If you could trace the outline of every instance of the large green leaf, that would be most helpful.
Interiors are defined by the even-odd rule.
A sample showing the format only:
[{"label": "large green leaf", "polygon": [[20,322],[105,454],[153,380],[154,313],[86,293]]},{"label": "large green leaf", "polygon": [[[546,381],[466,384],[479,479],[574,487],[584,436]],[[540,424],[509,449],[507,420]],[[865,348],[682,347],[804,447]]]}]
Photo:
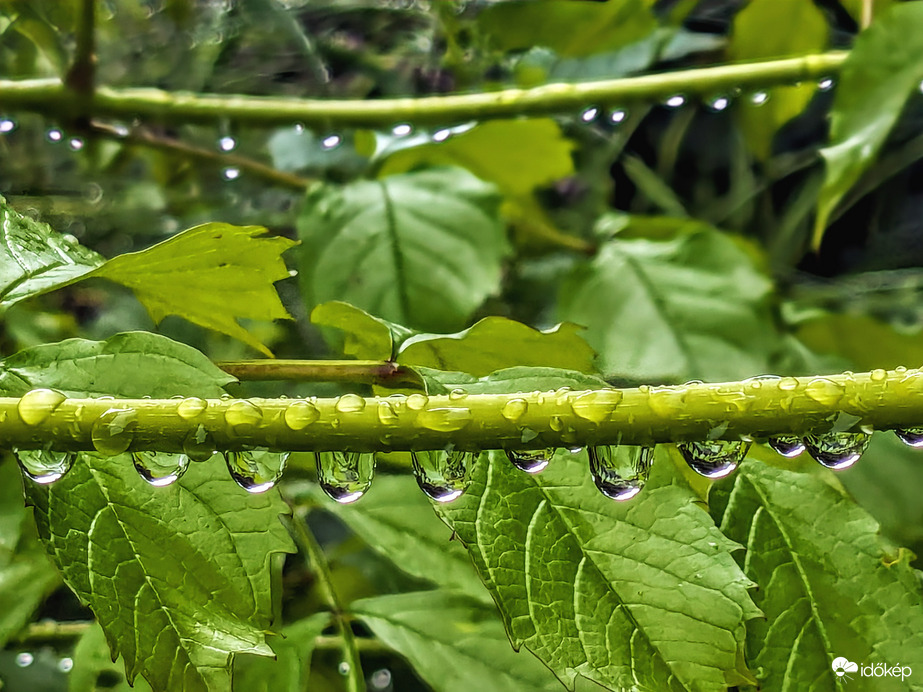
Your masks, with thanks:
[{"label": "large green leaf", "polygon": [[581,328],[573,324],[565,323],[544,331],[539,331],[521,323],[502,317],[493,316],[484,318],[468,329],[456,334],[438,335],[422,334],[410,338],[401,345],[397,358],[400,363],[443,370],[460,371],[480,377],[501,369],[516,366],[544,366],[584,372],[594,372],[594,351],[580,335]]},{"label": "large green leaf", "polygon": [[0,311],[19,301],[52,288],[69,282],[86,274],[105,261],[100,255],[78,244],[73,238],[57,233],[46,224],[31,219],[13,210],[4,199],[0,196]]},{"label": "large green leaf", "polygon": [[529,648],[571,688],[579,674],[615,689],[714,691],[745,680],[749,676],[742,662],[745,620],[758,614],[746,590],[750,584],[729,554],[736,547],[718,531],[689,488],[672,480],[669,465],[657,464],[647,488],[631,503],[615,503],[598,492],[589,478],[585,459],[559,451],[543,474],[529,475],[516,470],[499,452],[481,458],[466,496],[440,509],[469,550],[503,614],[513,644]]},{"label": "large green leaf", "polygon": [[240,672],[235,678],[235,689],[243,690],[247,692],[303,692],[308,689],[308,680],[310,675],[311,661],[316,639],[330,623],[331,614],[321,612],[307,617],[284,627],[278,635],[271,637],[269,641],[276,655],[276,660],[260,657],[248,657],[240,661]]},{"label": "large green leaf", "polygon": [[498,197],[494,188],[461,169],[443,168],[391,176],[379,181],[360,181],[341,187],[322,185],[310,192],[299,220],[301,286],[309,304],[335,299],[345,300],[384,319],[420,329],[443,332],[458,329],[485,298],[499,290],[501,262],[510,249],[498,216]]},{"label": "large green leaf", "polygon": [[316,306],[312,311],[310,316],[311,322],[320,326],[336,328],[344,334],[342,349],[344,354],[363,360],[391,360],[398,344],[414,333],[401,326],[373,316],[361,309],[341,301],[330,301]]},{"label": "large green leaf", "polygon": [[769,305],[771,282],[758,270],[746,249],[726,235],[698,223],[675,220],[672,233],[657,239],[617,237],[603,245],[593,260],[577,267],[561,288],[559,317],[588,327],[584,337],[599,354],[599,367],[604,374],[639,381],[728,380],[768,372],[770,358],[779,345]]},{"label": "large green leaf", "polygon": [[[746,572],[761,588],[754,597],[767,618],[748,622],[747,651],[754,666],[763,671],[762,690],[833,690],[838,682],[830,664],[834,658],[843,657],[856,663],[910,666],[914,671],[923,670],[923,598],[919,576],[909,565],[910,554],[885,543],[878,534],[878,524],[849,498],[821,477],[790,472],[751,461],[740,468],[721,527],[730,538],[746,543]],[[897,690],[920,689],[920,683],[862,676],[858,690]]]},{"label": "large green leaf", "polygon": [[[821,51],[826,47],[829,30],[824,15],[814,3],[800,0],[752,0],[735,16],[731,40],[728,45],[728,57],[735,61],[749,61],[807,54]],[[749,147],[762,159],[767,159],[771,152],[772,138],[778,128],[801,112],[813,96],[816,86],[809,82],[800,85],[777,87],[768,91],[768,101],[757,103],[748,98],[741,99],[735,106]]]},{"label": "large green leaf", "polygon": [[386,644],[406,657],[420,676],[437,692],[468,692],[473,689],[488,692],[520,692],[524,690],[562,691],[561,685],[539,661],[526,652],[517,653],[511,648],[502,623],[493,605],[472,599],[469,595],[450,591],[437,590],[375,597],[354,602],[350,608]]},{"label": "large green leaf", "polygon": [[262,320],[290,319],[272,284],[290,276],[280,255],[293,245],[293,241],[279,237],[267,237],[267,229],[256,226],[239,227],[224,223],[208,223],[187,230],[144,251],[121,255],[110,260],[89,275],[111,280],[131,288],[156,323],[169,315],[178,315],[196,324],[231,336],[268,355],[269,350],[237,322],[239,318]]},{"label": "large green leaf", "polygon": [[883,13],[857,39],[841,71],[833,108],[829,146],[822,150],[826,165],[826,177],[820,194],[814,234],[814,246],[819,246],[829,217],[839,201],[875,159],[910,95],[918,90],[923,73],[923,4],[917,2],[895,4]]}]

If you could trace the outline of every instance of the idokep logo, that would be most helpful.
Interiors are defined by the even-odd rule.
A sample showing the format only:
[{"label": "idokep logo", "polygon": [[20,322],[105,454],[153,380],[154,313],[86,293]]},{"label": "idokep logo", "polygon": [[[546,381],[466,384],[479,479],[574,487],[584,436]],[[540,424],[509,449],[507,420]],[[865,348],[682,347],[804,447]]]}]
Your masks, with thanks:
[{"label": "idokep logo", "polygon": [[843,657],[838,657],[832,661],[832,668],[836,676],[845,680],[851,680],[857,672],[862,677],[899,677],[902,681],[912,674],[912,668],[908,666],[895,665],[891,666],[883,663],[871,664],[861,666]]}]

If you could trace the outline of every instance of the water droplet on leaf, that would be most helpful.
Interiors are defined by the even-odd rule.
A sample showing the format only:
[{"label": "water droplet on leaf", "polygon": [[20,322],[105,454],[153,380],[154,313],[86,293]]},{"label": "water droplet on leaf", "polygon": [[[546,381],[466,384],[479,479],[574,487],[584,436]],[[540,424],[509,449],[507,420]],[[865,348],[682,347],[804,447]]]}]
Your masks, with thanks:
[{"label": "water droplet on leaf", "polygon": [[20,468],[24,475],[39,484],[50,484],[64,476],[72,467],[76,457],[76,453],[48,450],[17,450],[15,454]]},{"label": "water droplet on leaf", "polygon": [[233,480],[242,488],[251,493],[262,493],[273,487],[283,475],[285,465],[289,456],[288,452],[273,452],[266,450],[250,450],[241,452],[228,452],[224,454],[228,470]]},{"label": "water droplet on leaf", "polygon": [[375,467],[375,455],[370,453],[335,451],[316,452],[315,456],[319,485],[330,498],[341,504],[348,504],[356,501],[367,492],[372,483]]},{"label": "water droplet on leaf", "polygon": [[413,451],[412,456],[414,473],[419,486],[424,493],[433,500],[442,503],[451,502],[462,495],[470,483],[470,473],[476,458],[473,453],[456,451]]},{"label": "water droplet on leaf", "polygon": [[809,435],[804,438],[805,447],[810,455],[823,466],[833,470],[842,470],[848,468],[857,462],[868,446],[870,439],[870,435],[860,432],[831,432],[818,435]]},{"label": "water droplet on leaf", "polygon": [[781,435],[768,439],[769,446],[780,455],[787,458],[793,458],[798,456],[804,452],[805,446],[803,441],[800,437],[793,435]]},{"label": "water droplet on leaf", "polygon": [[191,459],[185,454],[178,454],[149,451],[138,451],[131,454],[134,467],[143,480],[155,487],[161,487],[169,485],[181,478],[188,468]]},{"label": "water droplet on leaf", "polygon": [[507,450],[506,453],[508,458],[513,465],[524,472],[531,474],[536,474],[544,470],[550,462],[554,454],[554,449],[544,449],[540,450]]},{"label": "water droplet on leaf", "polygon": [[114,456],[127,451],[131,444],[133,437],[133,431],[137,417],[137,412],[130,408],[111,408],[104,412],[94,423],[91,430],[91,437],[94,448],[101,454],[108,456]]},{"label": "water droplet on leaf", "polygon": [[628,447],[616,445],[606,445],[588,448],[591,475],[595,484],[603,495],[617,501],[630,500],[642,490],[649,475],[653,454],[653,447]]},{"label": "water droplet on leaf", "polygon": [[50,416],[66,398],[64,394],[55,390],[42,388],[29,391],[22,396],[17,405],[17,410],[22,421],[28,425],[38,425]]},{"label": "water droplet on leaf", "polygon": [[676,445],[687,464],[697,473],[707,478],[714,479],[724,478],[735,470],[746,455],[750,446],[749,442],[722,440],[709,440],[697,442],[681,442]]}]

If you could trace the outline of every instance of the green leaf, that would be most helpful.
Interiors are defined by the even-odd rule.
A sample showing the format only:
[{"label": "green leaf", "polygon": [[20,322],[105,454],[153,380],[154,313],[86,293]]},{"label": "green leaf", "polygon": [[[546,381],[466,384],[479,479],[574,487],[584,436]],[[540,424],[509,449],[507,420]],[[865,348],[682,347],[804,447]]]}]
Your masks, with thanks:
[{"label": "green leaf", "polygon": [[779,343],[769,304],[772,283],[757,269],[746,246],[699,222],[672,221],[672,233],[660,239],[618,237],[602,245],[595,259],[577,267],[561,287],[559,317],[588,327],[584,337],[599,355],[599,367],[607,377],[617,375],[633,381],[681,381],[695,378],[720,382],[767,372],[770,358]]},{"label": "green leaf", "polygon": [[373,597],[354,602],[350,609],[366,623],[378,638],[407,658],[421,678],[438,692],[468,692],[475,689],[493,692],[519,692],[523,690],[562,690],[561,685],[539,661],[526,652],[516,653],[511,647],[495,607],[457,592],[438,590]]},{"label": "green leaf", "polygon": [[912,2],[893,5],[858,36],[841,71],[833,107],[829,147],[820,150],[826,162],[826,177],[819,197],[813,242],[815,248],[819,247],[829,217],[839,201],[874,160],[911,94],[917,91],[923,77],[923,32],[918,30],[923,23],[923,4]]},{"label": "green leaf", "polygon": [[311,661],[316,639],[330,623],[331,615],[321,611],[284,627],[279,635],[272,636],[269,640],[276,655],[276,661],[261,657],[248,657],[238,660],[239,673],[235,678],[235,689],[244,690],[248,692],[302,692],[308,689]]},{"label": "green leaf", "polygon": [[411,575],[434,582],[440,586],[466,593],[470,597],[483,601],[489,597],[462,545],[452,539],[452,531],[435,515],[431,502],[420,492],[415,480],[409,476],[378,476],[371,489],[361,502],[348,505],[324,504],[324,508],[332,512],[342,520],[372,548],[391,560],[402,570]]},{"label": "green leaf", "polygon": [[196,324],[231,336],[268,355],[270,351],[237,322],[238,318],[262,320],[290,319],[272,284],[290,276],[280,255],[296,243],[282,237],[267,237],[267,229],[257,226],[235,226],[224,223],[208,223],[186,230],[167,240],[143,251],[121,255],[110,260],[89,275],[108,279],[131,288],[156,323],[168,315],[178,315]]},{"label": "green leaf", "polygon": [[48,225],[31,219],[17,212],[0,196],[0,311],[22,300],[67,283],[84,275],[105,261],[100,255],[78,244],[73,238],[57,233]]},{"label": "green leaf", "polygon": [[484,299],[498,291],[501,274],[501,262],[510,250],[498,214],[498,198],[494,189],[460,168],[445,168],[394,175],[380,181],[359,181],[343,187],[320,185],[310,192],[299,220],[301,286],[309,305],[333,299],[343,299],[368,312],[415,329],[450,331],[460,328]]},{"label": "green leaf", "polygon": [[491,42],[503,51],[527,49],[537,45],[548,47],[563,57],[578,57],[617,48],[642,39],[657,27],[649,2],[642,0],[611,0],[602,3],[570,0],[514,0],[492,4],[479,14],[477,21],[479,29],[490,37]]},{"label": "green leaf", "polygon": [[627,154],[622,157],[622,163],[625,173],[638,189],[641,194],[664,213],[679,218],[687,217],[688,213],[685,208],[682,201],[664,180],[644,163],[641,158],[631,154]]},{"label": "green leaf", "polygon": [[124,676],[124,671],[112,659],[104,632],[98,623],[94,622],[88,630],[82,635],[73,652],[73,667],[68,676],[68,692],[96,692],[101,689],[110,692],[150,692],[151,688],[144,679],[136,679],[131,687]]},{"label": "green leaf", "polygon": [[565,323],[544,331],[539,331],[521,323],[502,317],[493,316],[484,318],[468,329],[456,334],[440,335],[421,334],[410,338],[401,345],[397,358],[399,363],[436,369],[466,372],[479,377],[504,368],[516,366],[545,366],[589,373],[595,371],[593,350],[580,335],[582,328],[575,324]]},{"label": "green leaf", "polygon": [[312,311],[310,317],[311,322],[320,326],[333,327],[344,333],[343,353],[361,360],[391,360],[396,346],[414,333],[401,326],[373,316],[361,309],[341,301],[330,301],[316,306]]},{"label": "green leaf", "polygon": [[434,384],[447,392],[457,387],[471,394],[491,394],[515,392],[552,391],[566,386],[574,390],[608,388],[610,384],[599,377],[557,368],[517,366],[496,371],[484,377],[474,378],[466,373],[450,372],[420,368],[428,385]]},{"label": "green leaf", "polygon": [[817,353],[836,355],[846,360],[852,368],[860,371],[881,368],[891,369],[899,366],[916,367],[923,362],[923,345],[918,334],[905,334],[897,331],[889,325],[868,315],[855,314],[829,314],[800,324],[796,333],[799,340]]},{"label": "green leaf", "polygon": [[[829,30],[824,15],[814,3],[800,0],[752,0],[735,16],[731,39],[728,45],[728,57],[734,61],[751,61],[808,54],[822,51],[827,46]],[[777,87],[768,91],[768,101],[758,104],[747,98],[737,101],[736,113],[746,136],[745,141],[762,161],[770,156],[773,136],[782,125],[801,113],[815,92],[815,84],[809,82],[798,86]]]},{"label": "green leaf", "polygon": [[441,142],[434,142],[428,135],[420,140],[408,140],[417,146],[407,146],[407,140],[396,139],[382,142],[386,147],[391,141],[391,149],[386,148],[377,155],[387,157],[379,171],[379,177],[402,173],[424,165],[443,165],[464,167],[480,179],[496,184],[504,194],[513,197],[530,195],[535,188],[548,185],[556,180],[574,174],[572,155],[574,143],[563,136],[560,126],[552,119],[538,118],[526,120],[499,120],[483,123],[452,136]]},{"label": "green leaf", "polygon": [[[910,553],[898,550],[878,537],[878,524],[849,498],[819,476],[794,473],[752,462],[740,466],[721,527],[729,537],[747,543],[746,571],[761,587],[754,597],[767,618],[748,622],[747,648],[749,660],[765,674],[762,689],[832,690],[838,686],[830,661],[841,656],[860,664],[910,665],[914,670],[923,670],[923,596],[918,576],[909,564]],[[860,688],[872,690],[908,689],[908,683],[863,678]]]},{"label": "green leaf", "polygon": [[720,534],[688,488],[671,482],[669,465],[657,464],[645,491],[630,503],[614,503],[597,491],[588,474],[585,459],[559,451],[546,470],[537,476],[519,473],[499,452],[480,457],[469,492],[454,503],[439,508],[464,542],[500,608],[515,647],[526,645],[571,688],[578,674],[615,689],[714,691],[750,678],[742,662],[744,621],[758,614],[746,590],[750,584],[729,554],[736,546]]}]

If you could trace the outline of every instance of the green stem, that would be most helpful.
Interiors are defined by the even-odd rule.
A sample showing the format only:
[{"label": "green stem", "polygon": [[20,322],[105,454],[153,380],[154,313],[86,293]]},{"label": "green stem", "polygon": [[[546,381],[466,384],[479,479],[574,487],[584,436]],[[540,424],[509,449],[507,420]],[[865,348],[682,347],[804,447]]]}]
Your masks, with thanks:
[{"label": "green stem", "polygon": [[[839,71],[848,53],[837,51],[800,57],[716,66],[634,77],[577,83],[557,83],[526,89],[513,88],[496,91],[416,98],[368,100],[320,100],[234,95],[200,94],[141,88],[131,89],[98,88],[93,95],[91,106],[93,115],[131,119],[135,117],[189,121],[212,121],[226,119],[254,124],[270,125],[299,123],[320,128],[351,127],[390,127],[394,122],[446,123],[570,112],[576,113],[588,106],[621,106],[642,102],[661,101],[675,94],[705,98],[738,88],[754,90],[829,76]],[[0,80],[0,105],[4,110],[25,109],[59,115],[73,108],[73,95],[57,80]]]},{"label": "green stem", "polygon": [[79,115],[84,121],[88,120],[95,88],[96,68],[95,41],[95,8],[96,0],[82,0],[76,30],[76,43],[74,60],[64,80],[66,87],[71,89],[75,92],[78,103]]},{"label": "green stem", "polygon": [[424,389],[424,384],[421,375],[411,368],[389,361],[343,360],[325,360],[321,361],[270,359],[231,361],[215,363],[219,368],[240,380],[255,381],[283,380],[288,381],[321,382],[346,382],[371,384],[389,387],[408,387]]},{"label": "green stem", "polygon": [[340,631],[339,643],[344,657],[344,662],[349,667],[346,673],[347,688],[348,692],[364,692],[365,686],[357,642],[335,590],[333,579],[325,556],[322,549],[307,524],[303,515],[299,513],[292,520],[295,541],[308,560],[310,569],[315,575],[321,597],[334,616]]},{"label": "green stem", "polygon": [[[880,429],[923,426],[923,371],[901,370],[707,384],[603,390],[427,396],[423,394],[363,398],[355,394],[323,399],[213,399],[203,408],[172,399],[63,399],[45,390],[19,398],[0,398],[0,438],[7,447],[93,450],[95,436],[102,452],[118,448],[183,451],[185,440],[195,440],[198,448],[206,442],[219,450],[265,447],[289,450],[343,450],[366,451],[455,448],[465,450],[500,448],[515,449],[622,443],[641,444],[712,438],[734,439],[828,430],[845,422]],[[129,411],[98,420],[112,408]]]}]

